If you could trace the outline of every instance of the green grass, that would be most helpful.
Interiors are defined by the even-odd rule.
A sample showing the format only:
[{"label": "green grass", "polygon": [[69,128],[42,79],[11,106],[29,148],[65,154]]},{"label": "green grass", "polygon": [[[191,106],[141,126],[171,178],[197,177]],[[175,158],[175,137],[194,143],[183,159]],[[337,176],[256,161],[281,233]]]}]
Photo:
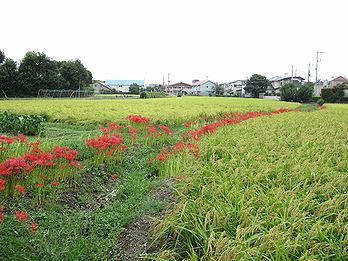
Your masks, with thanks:
[{"label": "green grass", "polygon": [[295,103],[289,103],[269,100],[257,99],[225,98],[207,97],[171,97],[173,98],[151,99],[122,99],[116,100],[64,99],[28,99],[6,100],[0,101],[0,112],[6,110],[17,113],[45,115],[50,122],[58,122],[70,124],[88,125],[103,124],[110,121],[122,121],[128,114],[139,114],[150,117],[155,121],[160,121],[173,124],[180,123],[188,118],[192,118],[201,114],[212,114],[220,112],[240,111],[240,112],[261,110],[266,111],[282,108],[293,108],[299,105]]},{"label": "green grass", "polygon": [[348,105],[328,105],[328,109],[312,112],[293,112],[270,117],[263,117],[247,121],[235,126],[225,126],[217,134],[205,138],[201,146],[202,153],[198,160],[186,162],[180,176],[184,178],[180,194],[180,201],[158,227],[158,236],[170,234],[177,246],[165,250],[158,256],[164,259],[212,260],[348,260],[348,175],[348,145],[347,141],[348,125]]}]

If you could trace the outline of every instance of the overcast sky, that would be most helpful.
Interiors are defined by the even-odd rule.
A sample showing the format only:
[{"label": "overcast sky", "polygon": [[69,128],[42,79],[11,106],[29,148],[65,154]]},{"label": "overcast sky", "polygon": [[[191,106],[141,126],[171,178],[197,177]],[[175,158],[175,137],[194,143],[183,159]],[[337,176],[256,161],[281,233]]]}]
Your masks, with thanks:
[{"label": "overcast sky", "polygon": [[166,81],[169,72],[171,83],[181,81],[190,83],[192,79],[209,79],[215,82],[226,82],[249,77],[255,72],[270,77],[287,73],[291,76],[291,64],[297,71],[297,75],[307,78],[308,63],[312,63],[311,72],[314,80],[316,51],[326,51],[321,56],[318,73],[320,80],[334,76],[348,76],[348,21],[347,14],[348,0],[315,1],[309,0],[247,0],[233,1],[213,0],[209,1],[197,0],[103,0],[95,1],[61,0],[57,1],[45,0],[0,0],[0,49],[4,50],[7,57],[19,61],[27,51],[40,51],[57,60],[80,59],[87,68],[93,73],[94,79],[145,79],[146,83],[161,83],[164,76]]}]

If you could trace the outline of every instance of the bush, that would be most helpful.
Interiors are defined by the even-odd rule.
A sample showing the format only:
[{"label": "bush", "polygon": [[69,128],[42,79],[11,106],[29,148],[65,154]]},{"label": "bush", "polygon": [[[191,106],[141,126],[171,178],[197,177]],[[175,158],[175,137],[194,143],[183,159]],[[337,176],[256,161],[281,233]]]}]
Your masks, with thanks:
[{"label": "bush", "polygon": [[162,98],[166,97],[166,94],[162,92],[141,92],[140,94],[140,98],[144,99],[149,98]]},{"label": "bush", "polygon": [[344,89],[338,88],[332,88],[328,89],[322,89],[321,92],[322,98],[323,98],[325,102],[340,102],[344,101]]},{"label": "bush", "polygon": [[290,83],[286,83],[280,90],[281,101],[300,102],[308,102],[311,100],[313,93],[313,84],[311,83],[306,83],[302,85],[297,85]]},{"label": "bush", "polygon": [[319,99],[318,99],[316,103],[320,106],[321,106],[326,102],[321,98]]},{"label": "bush", "polygon": [[26,135],[37,135],[41,134],[44,130],[44,126],[41,124],[45,121],[44,117],[37,115],[19,115],[8,112],[5,111],[4,113],[0,114],[0,131],[4,132],[17,134],[20,133]]},{"label": "bush", "polygon": [[280,92],[280,96],[282,101],[296,102],[297,100],[297,86],[289,83],[290,84],[285,84],[285,85],[281,87]]}]

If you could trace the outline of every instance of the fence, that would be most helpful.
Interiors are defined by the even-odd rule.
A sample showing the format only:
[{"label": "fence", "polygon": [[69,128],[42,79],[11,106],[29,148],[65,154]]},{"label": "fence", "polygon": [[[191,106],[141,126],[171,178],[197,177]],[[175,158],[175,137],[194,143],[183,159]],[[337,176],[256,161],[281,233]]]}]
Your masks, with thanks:
[{"label": "fence", "polygon": [[49,90],[39,89],[37,97],[40,98],[78,98],[89,97],[94,95],[94,92],[92,91],[80,90]]}]

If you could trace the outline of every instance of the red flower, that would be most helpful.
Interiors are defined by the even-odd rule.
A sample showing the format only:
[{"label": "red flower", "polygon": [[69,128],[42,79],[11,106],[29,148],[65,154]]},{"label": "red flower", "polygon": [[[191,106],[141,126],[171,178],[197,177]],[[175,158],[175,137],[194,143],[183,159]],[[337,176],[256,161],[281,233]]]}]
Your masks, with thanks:
[{"label": "red flower", "polygon": [[5,189],[5,186],[4,186],[6,182],[7,181],[0,178],[0,191]]},{"label": "red flower", "polygon": [[0,143],[10,144],[13,143],[14,139],[9,137],[5,135],[0,135]]},{"label": "red flower", "polygon": [[44,185],[45,184],[37,183],[34,185],[37,187],[43,187]]},{"label": "red flower", "polygon": [[159,125],[158,127],[162,130],[167,134],[168,134],[168,135],[173,133],[170,129],[170,128],[164,125]]},{"label": "red flower", "polygon": [[140,123],[147,123],[151,120],[148,118],[144,117],[140,115],[130,115],[125,118],[125,119],[133,122]]},{"label": "red flower", "polygon": [[118,179],[119,175],[118,177],[118,174],[115,173],[111,175],[112,180],[114,180]]},{"label": "red flower", "polygon": [[50,186],[56,186],[60,184],[60,182],[54,181],[53,180],[50,184],[52,185]]},{"label": "red flower", "polygon": [[19,211],[15,210],[14,212],[16,219],[24,221],[27,219],[27,213],[24,211]]},{"label": "red flower", "polygon": [[34,234],[37,228],[37,225],[34,223],[31,224],[31,229]]},{"label": "red flower", "polygon": [[16,185],[15,187],[19,193],[23,194],[21,195],[25,194],[25,187],[20,185]]},{"label": "red flower", "polygon": [[26,137],[22,134],[19,133],[16,138],[17,140],[23,143],[27,142],[26,141]]},{"label": "red flower", "polygon": [[0,211],[0,222],[1,222],[3,218],[3,215]]}]

